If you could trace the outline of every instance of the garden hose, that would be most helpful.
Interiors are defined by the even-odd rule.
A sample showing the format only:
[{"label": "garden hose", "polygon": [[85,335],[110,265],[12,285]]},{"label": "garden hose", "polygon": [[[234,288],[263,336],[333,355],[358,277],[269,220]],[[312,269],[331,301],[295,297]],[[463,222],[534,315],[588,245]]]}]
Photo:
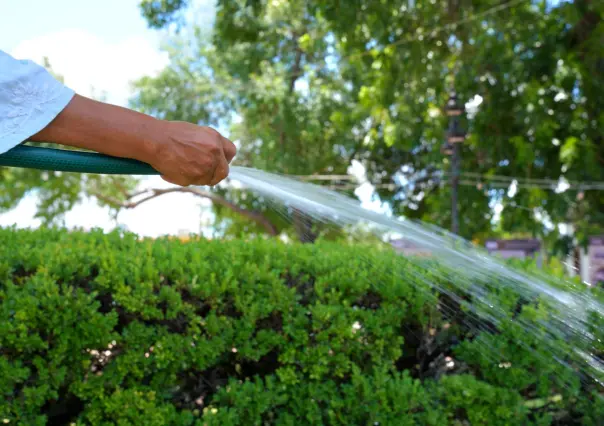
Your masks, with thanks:
[{"label": "garden hose", "polygon": [[158,175],[161,174],[148,164],[135,160],[114,157],[96,153],[30,146],[26,145],[20,145],[0,155],[0,166],[24,168],[54,171],[99,174],[126,175]]}]

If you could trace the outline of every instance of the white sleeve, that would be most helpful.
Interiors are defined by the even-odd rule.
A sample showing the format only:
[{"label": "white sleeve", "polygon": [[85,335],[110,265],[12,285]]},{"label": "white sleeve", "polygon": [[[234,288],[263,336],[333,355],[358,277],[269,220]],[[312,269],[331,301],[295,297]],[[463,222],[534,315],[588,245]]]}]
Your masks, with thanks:
[{"label": "white sleeve", "polygon": [[25,60],[17,60],[0,49],[0,154],[23,142],[46,127],[67,105],[74,95],[74,91],[66,86],[56,79],[44,68],[31,61]]}]

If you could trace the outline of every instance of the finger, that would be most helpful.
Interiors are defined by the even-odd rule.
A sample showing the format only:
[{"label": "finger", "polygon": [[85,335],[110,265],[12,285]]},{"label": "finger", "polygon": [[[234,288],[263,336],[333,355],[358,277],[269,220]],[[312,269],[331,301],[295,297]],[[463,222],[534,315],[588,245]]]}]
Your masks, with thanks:
[{"label": "finger", "polygon": [[213,176],[212,180],[210,184],[212,186],[216,185],[226,178],[229,172],[229,165],[225,156],[219,156],[218,163]]},{"label": "finger", "polygon": [[233,142],[226,138],[222,137],[224,155],[225,155],[227,163],[231,163],[231,162],[235,156],[237,151],[236,147]]},{"label": "finger", "polygon": [[212,156],[211,160],[206,158],[206,161],[212,161],[204,168],[203,173],[195,177],[194,181],[196,185],[213,185],[214,179],[220,166],[221,162],[225,161],[223,151],[221,146],[220,147],[219,151]]},{"label": "finger", "polygon": [[189,180],[184,177],[176,177],[176,178],[163,175],[161,175],[161,178],[165,181],[172,184],[179,186],[186,187],[190,185],[190,184]]}]

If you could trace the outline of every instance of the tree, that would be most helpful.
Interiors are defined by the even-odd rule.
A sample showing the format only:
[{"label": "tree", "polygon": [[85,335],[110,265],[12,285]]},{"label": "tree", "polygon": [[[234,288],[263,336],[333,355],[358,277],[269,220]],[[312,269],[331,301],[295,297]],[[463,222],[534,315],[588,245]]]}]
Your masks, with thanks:
[{"label": "tree", "polygon": [[[189,60],[175,59],[169,73],[184,76],[179,83],[163,78],[142,82],[136,107],[155,114],[164,113],[176,118],[197,119],[207,124],[210,114],[185,113],[187,102],[194,102],[187,110],[192,112],[202,104],[215,111],[218,104],[236,111],[241,120],[232,127],[234,137],[240,140],[243,152],[240,156],[243,163],[267,170],[296,174],[327,173],[343,173],[354,157],[363,162],[376,182],[390,180],[404,166],[416,183],[393,194],[381,190],[380,197],[394,206],[395,212],[423,218],[444,225],[449,219],[449,203],[444,204],[446,189],[439,188],[440,181],[432,178],[431,173],[443,168],[440,146],[445,125],[442,117],[437,116],[439,105],[445,101],[448,64],[459,53],[447,43],[447,34],[442,34],[428,47],[421,33],[427,24],[435,26],[450,19],[439,3],[409,9],[402,1],[377,2],[251,2],[227,0],[219,2],[215,31],[212,40],[201,42],[211,47],[204,49],[195,48]],[[489,194],[465,189],[462,193],[462,214],[466,219],[465,236],[490,229]],[[204,93],[198,103],[192,95],[183,93],[183,88],[195,86],[195,93]],[[391,46],[402,38],[401,28],[411,28],[403,46]],[[297,81],[308,85],[307,91],[295,91]],[[174,98],[166,102],[164,88],[169,86]],[[162,16],[179,13],[175,6],[171,11],[162,8]],[[217,98],[216,93],[224,92],[232,96],[226,100]],[[411,192],[400,203],[395,200],[410,188]],[[186,40],[194,45],[200,40]]]},{"label": "tree", "polygon": [[[439,178],[421,178],[433,169],[447,170],[448,159],[439,152],[445,126],[438,111],[445,102],[447,94],[447,77],[463,100],[478,94],[484,99],[481,109],[468,123],[470,136],[463,147],[463,170],[486,175],[500,175],[530,179],[604,180],[602,132],[603,55],[600,48],[604,29],[602,22],[603,4],[586,0],[559,3],[520,1],[499,2],[485,1],[408,2],[404,1],[375,2],[359,0],[345,3],[334,0],[315,3],[339,41],[338,48],[347,59],[341,62],[341,70],[358,90],[358,106],[372,122],[371,140],[367,164],[371,174],[377,177],[386,170],[389,177],[401,172],[410,180],[420,177],[419,183],[404,187],[395,194],[381,192],[382,199],[391,202],[397,212],[447,226],[450,220],[449,189]],[[505,205],[499,228],[503,232],[526,233],[556,240],[560,237],[556,224],[573,223],[580,239],[602,225],[603,199],[600,192],[573,190],[561,194],[538,187],[520,188],[514,197],[505,197],[505,191],[484,180],[478,187],[464,187],[460,193],[463,236],[471,237],[491,230],[492,200],[497,199]],[[543,223],[543,216],[553,225],[550,230]]]},{"label": "tree", "polygon": [[[131,103],[134,108],[164,118],[190,121],[201,124],[228,127],[231,136],[239,145],[238,163],[270,171],[298,175],[317,173],[345,173],[364,135],[355,129],[354,105],[337,68],[329,68],[334,59],[334,43],[329,39],[324,19],[312,13],[308,1],[266,2],[222,1],[218,5],[215,28],[210,39],[199,36],[185,39],[181,38],[172,50],[172,64],[157,77],[143,79],[136,84],[137,94]],[[293,211],[292,216],[298,238],[303,241],[313,241],[317,235],[316,227],[300,212]],[[229,202],[220,204],[246,206],[248,211],[258,199],[238,191],[220,194]],[[151,25],[157,26],[159,21],[154,16],[148,18]],[[169,10],[161,10],[161,20],[167,19]]]}]

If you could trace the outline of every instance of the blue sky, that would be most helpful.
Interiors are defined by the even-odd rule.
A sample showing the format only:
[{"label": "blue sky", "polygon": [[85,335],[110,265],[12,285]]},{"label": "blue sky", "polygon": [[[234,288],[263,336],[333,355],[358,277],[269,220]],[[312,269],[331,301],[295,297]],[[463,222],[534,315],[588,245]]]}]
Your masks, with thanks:
[{"label": "blue sky", "polygon": [[[148,29],[138,9],[138,0],[105,0],[101,1],[79,0],[0,0],[0,48],[16,57],[40,61],[44,55],[48,57],[54,69],[65,77],[66,84],[82,95],[106,93],[108,102],[124,105],[129,97],[129,81],[159,70],[167,63],[167,57],[160,52],[161,33]],[[182,230],[198,231],[200,222],[208,219],[208,203],[185,194],[174,194],[159,198],[132,211],[121,213],[118,223],[141,235],[156,236],[166,234],[175,234]],[[116,227],[107,210],[99,208],[93,200],[86,200],[66,216],[65,224],[69,227],[77,226],[86,228],[99,227],[109,230]],[[16,209],[0,215],[0,226],[16,225],[24,227],[39,226],[39,221],[34,219],[36,199],[29,195]],[[196,21],[209,25],[213,20],[213,0],[196,0]],[[150,178],[142,184],[149,187],[164,187],[168,185],[158,178]]]},{"label": "blue sky", "polygon": [[101,1],[79,0],[0,0],[0,45],[3,50],[10,51],[17,47],[23,40],[44,36],[50,33],[69,28],[82,28],[91,33],[103,38],[107,43],[116,43],[133,36],[141,35],[151,40],[156,39],[156,34],[146,28],[146,24],[139,14],[137,0],[105,0]]},{"label": "blue sky", "polygon": [[67,84],[79,93],[85,95],[107,93],[109,102],[125,105],[130,94],[129,81],[161,69],[167,62],[166,55],[159,52],[161,33],[148,29],[138,9],[138,0],[79,1],[73,0],[55,0],[51,1],[37,0],[0,0],[0,48],[19,58],[41,61],[43,56],[48,56],[54,69],[65,76]]}]

